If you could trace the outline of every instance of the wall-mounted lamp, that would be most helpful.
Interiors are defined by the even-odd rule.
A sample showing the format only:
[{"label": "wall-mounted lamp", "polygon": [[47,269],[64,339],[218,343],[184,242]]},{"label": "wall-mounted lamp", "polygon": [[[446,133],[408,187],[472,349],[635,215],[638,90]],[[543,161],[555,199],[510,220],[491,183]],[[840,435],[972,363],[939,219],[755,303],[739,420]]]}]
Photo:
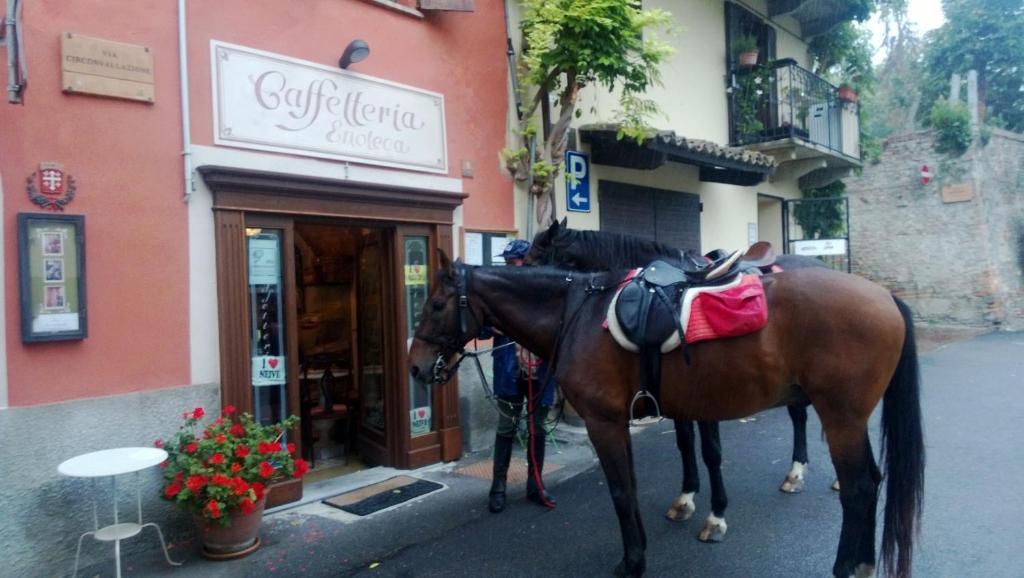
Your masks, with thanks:
[{"label": "wall-mounted lamp", "polygon": [[346,69],[351,64],[359,62],[366,59],[370,52],[369,46],[364,40],[358,39],[353,39],[346,47],[338,62],[339,68]]}]

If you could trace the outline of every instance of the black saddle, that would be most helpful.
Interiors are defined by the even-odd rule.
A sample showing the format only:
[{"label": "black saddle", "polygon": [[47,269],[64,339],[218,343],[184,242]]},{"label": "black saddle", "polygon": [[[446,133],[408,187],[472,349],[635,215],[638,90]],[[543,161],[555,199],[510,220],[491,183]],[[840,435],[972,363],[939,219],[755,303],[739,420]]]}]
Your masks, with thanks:
[{"label": "black saddle", "polygon": [[626,338],[638,347],[641,356],[644,372],[641,378],[641,387],[657,396],[657,389],[660,382],[661,346],[676,331],[683,346],[684,355],[689,364],[684,332],[680,319],[682,294],[690,287],[725,284],[734,279],[740,272],[738,251],[727,255],[723,250],[712,258],[706,258],[698,254],[684,253],[681,268],[660,260],[651,263],[638,274],[620,291],[615,304],[615,315]]}]

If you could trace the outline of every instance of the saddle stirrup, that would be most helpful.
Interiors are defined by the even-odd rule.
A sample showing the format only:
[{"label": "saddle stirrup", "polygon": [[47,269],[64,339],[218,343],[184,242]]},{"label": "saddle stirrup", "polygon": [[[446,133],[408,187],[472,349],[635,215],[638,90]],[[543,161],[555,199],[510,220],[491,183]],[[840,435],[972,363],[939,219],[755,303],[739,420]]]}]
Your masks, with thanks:
[{"label": "saddle stirrup", "polygon": [[[664,419],[660,411],[660,407],[655,397],[650,392],[645,389],[641,389],[634,395],[630,405],[628,426],[644,426],[659,422]],[[650,399],[654,405],[655,415],[639,418],[635,418],[635,406],[639,400],[646,399]]]}]

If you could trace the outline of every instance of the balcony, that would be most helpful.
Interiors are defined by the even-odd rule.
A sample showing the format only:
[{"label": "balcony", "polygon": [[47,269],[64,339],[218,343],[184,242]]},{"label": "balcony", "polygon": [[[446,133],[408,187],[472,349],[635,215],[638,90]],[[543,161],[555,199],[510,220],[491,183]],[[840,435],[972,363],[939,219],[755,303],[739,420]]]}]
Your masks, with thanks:
[{"label": "balcony", "polygon": [[840,100],[838,88],[788,59],[776,61],[773,68],[736,69],[732,76],[732,86],[729,92],[730,144],[773,156],[780,166],[773,180],[786,180],[808,176],[800,185],[820,186],[845,175],[852,169],[860,166],[859,107],[857,103]]}]

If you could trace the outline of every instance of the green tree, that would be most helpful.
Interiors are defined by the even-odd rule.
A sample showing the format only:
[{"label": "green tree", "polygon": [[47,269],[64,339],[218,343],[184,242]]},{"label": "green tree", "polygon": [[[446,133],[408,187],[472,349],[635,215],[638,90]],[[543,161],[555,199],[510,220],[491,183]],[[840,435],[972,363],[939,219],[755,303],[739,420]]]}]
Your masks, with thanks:
[{"label": "green tree", "polygon": [[918,117],[928,123],[932,107],[939,97],[948,94],[950,77],[954,72],[963,74],[972,69],[978,72],[979,101],[987,106],[986,115],[1013,131],[1024,131],[1024,20],[1024,0],[943,0],[942,4],[947,23],[925,36],[924,62],[926,73],[922,83],[922,105],[918,111]]},{"label": "green tree", "polygon": [[797,203],[794,209],[794,217],[802,231],[804,239],[820,239],[832,238],[842,235],[845,229],[845,204],[842,199],[846,194],[846,186],[843,181],[839,180],[822,187],[802,190],[804,200]]},{"label": "green tree", "polygon": [[[523,49],[518,74],[519,78],[522,120],[518,129],[524,140],[523,148],[502,151],[507,167],[518,180],[533,176],[531,193],[537,196],[536,218],[539,224],[546,225],[554,216],[554,182],[561,168],[569,124],[578,113],[576,108],[581,88],[590,85],[600,85],[612,91],[619,87],[620,109],[617,119],[621,125],[620,138],[629,137],[641,140],[648,134],[646,119],[658,111],[657,104],[643,96],[648,87],[659,83],[658,65],[671,53],[671,48],[657,39],[651,32],[657,28],[668,29],[672,16],[664,10],[642,10],[640,0],[522,0],[523,16],[520,27],[523,34]],[[530,142],[539,136],[534,121],[539,107],[549,94],[557,94],[558,116],[551,129],[538,143],[532,158],[529,152]]]}]

